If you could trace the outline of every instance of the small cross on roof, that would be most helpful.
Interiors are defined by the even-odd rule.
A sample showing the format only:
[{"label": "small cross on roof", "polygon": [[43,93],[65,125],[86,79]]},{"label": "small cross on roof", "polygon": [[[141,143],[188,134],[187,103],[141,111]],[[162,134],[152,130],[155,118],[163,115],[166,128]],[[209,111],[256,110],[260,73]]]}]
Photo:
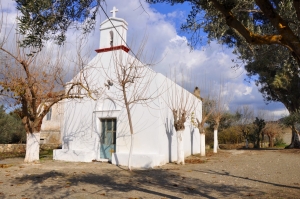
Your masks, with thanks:
[{"label": "small cross on roof", "polygon": [[118,8],[117,10],[115,6],[114,5],[113,10],[109,11],[112,13],[112,17],[115,18],[116,16],[116,12],[118,12]]}]

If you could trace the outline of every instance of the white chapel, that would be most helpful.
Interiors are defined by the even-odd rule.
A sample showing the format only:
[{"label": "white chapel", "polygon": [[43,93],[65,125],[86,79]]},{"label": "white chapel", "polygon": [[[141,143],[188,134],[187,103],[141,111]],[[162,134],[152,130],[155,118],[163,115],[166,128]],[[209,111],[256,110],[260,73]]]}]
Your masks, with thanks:
[{"label": "white chapel", "polygon": [[[149,168],[162,165],[177,160],[177,150],[176,133],[173,123],[173,116],[168,101],[172,93],[184,93],[199,104],[195,109],[201,113],[201,101],[192,94],[185,90],[163,75],[154,71],[137,59],[135,54],[131,52],[126,40],[128,27],[128,23],[123,19],[116,16],[117,9],[114,7],[112,11],[112,16],[101,23],[100,28],[100,47],[96,50],[97,54],[89,63],[85,68],[85,72],[80,72],[74,79],[84,76],[84,80],[89,86],[89,88],[97,90],[92,97],[84,96],[79,99],[69,99],[63,102],[63,106],[64,112],[62,122],[61,131],[62,149],[53,150],[53,158],[56,160],[81,162],[102,161],[108,161],[116,165],[123,165],[127,167],[132,138],[133,137],[131,167],[142,168]],[[118,74],[114,71],[125,61],[129,63],[137,62],[140,67],[146,67],[144,74],[146,78],[133,81],[128,88],[128,93],[126,93],[129,98],[137,94],[133,93],[137,83],[141,83],[145,85],[143,81],[147,81],[148,89],[147,93],[151,93],[151,99],[144,103],[130,104],[131,117],[133,125],[134,133],[132,137],[131,136],[127,113],[124,101],[121,100],[122,92],[114,82],[118,78]],[[200,135],[197,128],[194,128],[190,121],[185,122],[185,130],[183,134],[184,150],[184,155],[188,156],[192,154],[200,153]],[[78,90],[79,93],[84,91]]]}]

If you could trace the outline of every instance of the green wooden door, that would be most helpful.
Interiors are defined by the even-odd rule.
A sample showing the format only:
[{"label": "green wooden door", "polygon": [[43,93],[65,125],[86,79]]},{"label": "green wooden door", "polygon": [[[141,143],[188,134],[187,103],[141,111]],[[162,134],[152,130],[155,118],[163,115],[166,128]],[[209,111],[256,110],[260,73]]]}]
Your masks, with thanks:
[{"label": "green wooden door", "polygon": [[111,161],[112,153],[114,153],[116,148],[115,143],[116,145],[116,119],[100,119],[101,123],[101,127],[100,152],[100,158],[103,159],[107,159]]}]

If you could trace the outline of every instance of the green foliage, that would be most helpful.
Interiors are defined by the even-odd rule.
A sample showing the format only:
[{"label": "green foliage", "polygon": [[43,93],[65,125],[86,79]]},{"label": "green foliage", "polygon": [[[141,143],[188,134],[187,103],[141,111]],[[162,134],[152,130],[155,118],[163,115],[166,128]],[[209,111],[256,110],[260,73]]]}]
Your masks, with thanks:
[{"label": "green foliage", "polygon": [[[237,119],[235,114],[233,114],[226,112],[228,113],[224,113],[223,117],[221,118],[219,126],[218,131],[221,132],[225,129],[230,127],[236,120]],[[213,130],[215,125],[215,121],[212,117],[212,115],[207,122],[208,126],[209,124],[209,128],[212,132]]]},{"label": "green foliage", "polygon": [[230,127],[225,129],[221,132],[220,132],[218,136],[219,142],[221,144],[236,144],[240,143],[244,141],[242,133],[236,126],[232,126]]},{"label": "green foliage", "polygon": [[255,53],[250,56],[244,54],[243,58],[248,60],[245,66],[246,71],[249,78],[256,77],[255,82],[263,96],[266,101],[277,101],[282,102],[285,106],[291,113],[296,112],[300,109],[300,92],[293,92],[296,90],[300,90],[300,85],[299,66],[291,54],[282,47],[280,46],[262,46],[257,48]]},{"label": "green foliage", "polygon": [[276,147],[286,147],[287,146],[285,142],[284,143],[283,138],[279,137],[276,137],[274,144]]},{"label": "green foliage", "polygon": [[46,160],[51,159],[52,161],[53,157],[53,149],[49,149],[51,150],[42,150],[39,155],[40,155],[40,159],[42,160]]},{"label": "green foliage", "polygon": [[20,119],[15,113],[7,114],[5,111],[3,106],[0,106],[0,144],[20,143],[25,143],[26,139],[26,135],[25,130]]},{"label": "green foliage", "polygon": [[256,117],[255,121],[253,123],[255,126],[255,128],[253,136],[250,137],[253,139],[254,139],[255,147],[256,148],[260,148],[260,138],[262,130],[265,126],[266,124],[264,120],[265,119],[261,119],[257,117]]},{"label": "green foliage", "polygon": [[82,29],[84,33],[88,32],[94,28],[96,16],[101,2],[103,0],[66,0],[62,1],[42,0],[15,0],[17,4],[17,8],[19,12],[18,23],[19,32],[24,35],[24,39],[21,44],[22,46],[29,47],[39,48],[43,47],[45,41],[51,39],[55,41],[59,44],[61,44],[65,41],[66,37],[65,32],[70,28]]},{"label": "green foliage", "polygon": [[294,125],[300,124],[300,113],[293,113],[288,116],[281,119],[281,121],[285,126],[290,127]]},{"label": "green foliage", "polygon": [[264,98],[267,102],[274,101],[278,101],[283,103],[290,113],[300,112],[300,91],[300,77],[299,73],[300,55],[299,47],[300,29],[300,10],[298,1],[286,0],[285,1],[275,0],[258,1],[252,0],[203,0],[199,1],[191,0],[145,0],[150,3],[161,3],[163,2],[172,4],[187,2],[191,5],[192,9],[186,21],[181,28],[192,35],[189,41],[191,46],[195,48],[201,46],[202,42],[203,32],[207,33],[208,43],[215,40],[231,48],[234,48],[233,52],[238,55],[239,60],[232,60],[236,64],[232,67],[238,67],[245,66],[249,80],[254,80]]},{"label": "green foliage", "polygon": [[206,130],[205,141],[206,145],[208,145],[212,148],[213,148],[214,140],[214,136],[213,131],[212,131],[208,129]]}]

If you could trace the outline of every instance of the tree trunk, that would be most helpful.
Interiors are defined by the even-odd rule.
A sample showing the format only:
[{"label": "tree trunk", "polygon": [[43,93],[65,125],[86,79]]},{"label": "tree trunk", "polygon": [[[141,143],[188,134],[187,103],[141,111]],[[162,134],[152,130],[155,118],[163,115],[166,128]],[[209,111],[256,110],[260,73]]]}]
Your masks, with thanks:
[{"label": "tree trunk", "polygon": [[134,134],[132,121],[130,109],[129,104],[127,98],[126,89],[124,84],[122,87],[122,89],[124,100],[125,105],[128,119],[130,129],[131,137],[131,142],[129,154],[128,163],[128,168],[131,172],[131,163],[133,148],[133,134]]},{"label": "tree trunk", "polygon": [[260,146],[261,148],[265,148],[264,135],[263,131],[261,134],[262,137],[260,145],[261,144]]},{"label": "tree trunk", "polygon": [[185,164],[184,155],[183,135],[184,131],[176,131],[177,135],[177,164],[181,164],[182,162],[183,166]]},{"label": "tree trunk", "polygon": [[214,129],[214,145],[213,152],[216,153],[217,153],[218,145],[218,130],[216,129]]},{"label": "tree trunk", "polygon": [[270,136],[269,142],[269,146],[272,147],[274,147],[274,137],[272,136]]},{"label": "tree trunk", "polygon": [[256,147],[254,147],[259,149],[260,147],[260,132],[257,133]]},{"label": "tree trunk", "polygon": [[132,157],[133,145],[134,137],[134,136],[135,135],[131,134],[131,142],[129,155],[128,164],[128,168],[131,172],[131,165],[132,159],[131,161]]},{"label": "tree trunk", "polygon": [[288,149],[295,148],[300,148],[300,141],[299,134],[294,125],[292,127],[292,135],[291,144],[288,146],[284,148]]},{"label": "tree trunk", "polygon": [[200,133],[200,156],[206,156],[205,141],[205,133]]},{"label": "tree trunk", "polygon": [[34,133],[27,133],[26,151],[25,160],[23,161],[27,163],[39,161],[39,157],[40,141],[40,132],[36,132]]}]

